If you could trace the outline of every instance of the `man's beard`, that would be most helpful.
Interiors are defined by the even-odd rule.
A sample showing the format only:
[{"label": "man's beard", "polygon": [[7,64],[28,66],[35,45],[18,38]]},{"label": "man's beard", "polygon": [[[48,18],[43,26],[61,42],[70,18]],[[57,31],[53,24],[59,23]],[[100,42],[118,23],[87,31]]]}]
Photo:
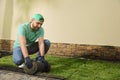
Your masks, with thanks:
[{"label": "man's beard", "polygon": [[39,30],[39,27],[33,27],[32,30],[35,31]]},{"label": "man's beard", "polygon": [[39,30],[40,27],[32,25],[34,24],[32,23],[31,22],[31,27],[32,31],[36,31]]}]

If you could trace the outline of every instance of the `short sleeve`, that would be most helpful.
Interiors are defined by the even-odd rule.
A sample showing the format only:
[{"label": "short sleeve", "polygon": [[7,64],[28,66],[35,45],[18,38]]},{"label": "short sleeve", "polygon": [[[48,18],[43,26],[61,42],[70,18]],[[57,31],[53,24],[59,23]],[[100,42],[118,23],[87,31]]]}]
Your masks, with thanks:
[{"label": "short sleeve", "polygon": [[19,26],[18,31],[18,35],[21,36],[25,36],[25,32],[24,25],[20,25],[22,26]]},{"label": "short sleeve", "polygon": [[40,33],[39,37],[44,37],[44,30],[41,26],[40,31]]}]

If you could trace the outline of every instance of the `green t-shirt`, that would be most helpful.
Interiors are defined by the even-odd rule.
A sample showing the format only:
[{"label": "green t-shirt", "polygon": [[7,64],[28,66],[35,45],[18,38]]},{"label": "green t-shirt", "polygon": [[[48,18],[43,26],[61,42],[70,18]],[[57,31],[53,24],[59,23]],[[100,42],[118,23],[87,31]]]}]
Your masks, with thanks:
[{"label": "green t-shirt", "polygon": [[14,43],[14,47],[13,45],[14,48],[20,46],[19,36],[25,36],[26,40],[26,46],[28,46],[35,42],[37,39],[37,38],[42,37],[44,37],[44,29],[42,27],[37,30],[38,31],[33,31],[30,26],[30,22],[26,22],[28,23],[25,23],[21,25],[18,27],[18,31],[16,39]]}]

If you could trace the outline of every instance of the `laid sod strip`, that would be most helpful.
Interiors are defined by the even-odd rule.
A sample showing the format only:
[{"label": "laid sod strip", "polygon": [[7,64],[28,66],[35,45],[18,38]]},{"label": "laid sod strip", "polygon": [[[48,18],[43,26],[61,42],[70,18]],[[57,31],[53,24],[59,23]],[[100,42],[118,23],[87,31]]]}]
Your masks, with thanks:
[{"label": "laid sod strip", "polygon": [[51,65],[52,65],[52,69],[50,73],[48,74],[59,75],[57,76],[62,76],[70,80],[120,80],[120,63],[118,62],[114,62],[99,60],[82,59],[68,58],[48,56],[47,58]]},{"label": "laid sod strip", "polygon": [[15,67],[17,66],[13,63],[12,56],[7,56],[0,58],[0,66],[8,66]]},{"label": "laid sod strip", "polygon": [[[51,64],[51,71],[48,73],[43,73],[41,74],[40,72],[41,76],[42,74],[50,75],[59,76],[64,78],[68,80],[120,80],[120,63],[118,62],[109,61],[99,60],[83,59],[68,58],[55,56],[51,55],[46,55],[45,59]],[[18,67],[15,65],[14,64],[12,60],[12,56],[8,56],[0,58],[0,66],[6,65],[6,66],[8,65],[14,67]],[[34,58],[35,58],[36,54],[29,57]]]}]

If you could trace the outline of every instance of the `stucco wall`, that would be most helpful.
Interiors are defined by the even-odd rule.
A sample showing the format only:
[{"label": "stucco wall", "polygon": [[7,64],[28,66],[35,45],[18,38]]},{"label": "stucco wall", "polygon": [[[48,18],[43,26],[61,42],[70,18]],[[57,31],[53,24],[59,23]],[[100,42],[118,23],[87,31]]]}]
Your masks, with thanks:
[{"label": "stucco wall", "polygon": [[0,14],[0,38],[2,38],[2,34],[3,30],[2,32],[3,26],[3,21],[4,17],[2,16],[4,16],[5,6],[4,7],[5,3],[5,0],[3,1],[4,0],[0,0],[0,6],[1,4],[0,11],[1,11]]},{"label": "stucco wall", "polygon": [[[42,13],[45,18],[45,22],[43,26],[45,29],[45,38],[47,38],[51,40],[52,42],[61,43],[68,43],[83,44],[102,45],[110,45],[119,46],[120,44],[120,36],[119,38],[120,30],[120,23],[119,25],[120,17],[120,0],[11,0],[8,6],[7,4],[9,1],[9,0],[0,0],[0,6],[1,4],[0,11],[1,9],[0,22],[1,20],[0,29],[0,38],[3,39],[10,39],[14,40],[15,38],[18,25],[19,25],[24,22],[29,21],[34,13]],[[7,15],[8,17],[5,16]]]}]

